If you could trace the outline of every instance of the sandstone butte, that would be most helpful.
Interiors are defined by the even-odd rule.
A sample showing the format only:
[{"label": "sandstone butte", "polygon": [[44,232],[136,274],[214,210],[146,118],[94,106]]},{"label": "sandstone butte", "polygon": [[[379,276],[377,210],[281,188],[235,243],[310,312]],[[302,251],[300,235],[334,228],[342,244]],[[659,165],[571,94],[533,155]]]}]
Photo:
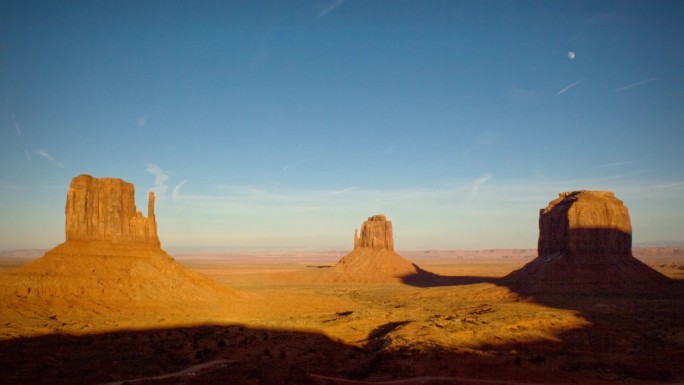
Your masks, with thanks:
[{"label": "sandstone butte", "polygon": [[550,202],[546,208],[540,210],[539,224],[538,257],[526,265],[504,277],[503,281],[519,291],[534,293],[634,293],[656,290],[667,286],[669,279],[649,267],[632,256],[632,230],[628,208],[610,191],[574,191],[560,193],[558,198]]},{"label": "sandstone butte", "polygon": [[361,231],[355,230],[354,235],[354,248],[350,253],[341,258],[339,262],[333,267],[335,271],[345,276],[345,281],[365,283],[384,282],[389,282],[408,277],[413,278],[428,274],[426,272],[394,251],[394,244],[391,221],[388,221],[384,215],[378,214],[370,217],[362,224]]},{"label": "sandstone butte", "polygon": [[0,285],[0,294],[9,295],[15,298],[66,298],[102,300],[135,300],[176,301],[186,299],[212,298],[227,292],[208,278],[184,268],[161,249],[154,210],[155,199],[153,191],[149,193],[147,218],[136,210],[133,184],[114,178],[97,178],[87,175],[74,177],[67,192],[65,229],[66,241],[48,251],[40,258],[13,272],[3,274]]}]

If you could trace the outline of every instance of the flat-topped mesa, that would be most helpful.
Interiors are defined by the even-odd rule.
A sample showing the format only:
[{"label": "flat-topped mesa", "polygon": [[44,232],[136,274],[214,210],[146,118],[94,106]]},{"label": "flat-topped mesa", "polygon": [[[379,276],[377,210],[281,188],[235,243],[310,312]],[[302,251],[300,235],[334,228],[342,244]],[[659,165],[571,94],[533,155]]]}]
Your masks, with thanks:
[{"label": "flat-topped mesa", "polygon": [[370,216],[362,225],[359,237],[357,229],[355,230],[354,237],[354,249],[362,248],[394,250],[394,246],[391,221],[388,221],[385,216],[381,214]]},{"label": "flat-topped mesa", "polygon": [[540,256],[551,255],[560,253],[568,255],[584,256],[614,254],[612,255],[631,255],[631,226],[629,213],[627,208],[620,199],[616,198],[612,192],[606,191],[591,191],[583,190],[577,191],[560,193],[558,198],[550,202],[546,208],[540,210],[538,250]]},{"label": "flat-topped mesa", "polygon": [[631,251],[631,223],[627,207],[611,191],[582,191],[560,193],[558,198],[550,202],[546,208],[540,210],[539,226],[538,257],[521,268],[503,278],[503,282],[513,286],[517,290],[530,293],[643,293],[667,288],[669,281],[666,277],[634,258]]},{"label": "flat-topped mesa", "polygon": [[160,246],[154,212],[154,192],[149,192],[148,215],[147,219],[135,207],[135,192],[133,184],[117,178],[96,178],[84,174],[73,178],[68,191],[65,213],[66,217],[66,241],[105,241],[113,243],[140,244]]}]

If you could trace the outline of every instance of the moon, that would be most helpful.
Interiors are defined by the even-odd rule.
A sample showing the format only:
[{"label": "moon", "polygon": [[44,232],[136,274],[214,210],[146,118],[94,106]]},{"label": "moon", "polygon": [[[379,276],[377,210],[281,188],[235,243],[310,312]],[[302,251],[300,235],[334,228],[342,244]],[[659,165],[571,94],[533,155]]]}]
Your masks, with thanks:
[{"label": "moon", "polygon": [[573,60],[575,57],[576,56],[574,51],[569,51],[567,55],[570,60]]}]

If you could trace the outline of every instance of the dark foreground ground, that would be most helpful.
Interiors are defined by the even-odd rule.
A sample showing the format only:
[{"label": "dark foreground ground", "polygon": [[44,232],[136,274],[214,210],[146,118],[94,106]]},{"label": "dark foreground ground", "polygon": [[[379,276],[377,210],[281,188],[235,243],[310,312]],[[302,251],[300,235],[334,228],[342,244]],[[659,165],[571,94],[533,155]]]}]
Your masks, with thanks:
[{"label": "dark foreground ground", "polygon": [[210,325],[148,330],[132,330],[79,336],[53,335],[0,341],[0,383],[8,384],[97,384],[110,382],[148,384],[344,384],[373,382],[410,384],[547,383],[623,383],[643,384],[684,382],[684,300],[680,297],[663,298],[571,297],[535,298],[536,301],[579,310],[591,323],[590,327],[569,331],[560,336],[560,342],[495,345],[471,351],[455,351],[425,344],[393,343],[392,339],[404,325],[400,322],[388,323],[373,330],[359,346],[351,346],[313,332],[261,329],[235,325]]}]

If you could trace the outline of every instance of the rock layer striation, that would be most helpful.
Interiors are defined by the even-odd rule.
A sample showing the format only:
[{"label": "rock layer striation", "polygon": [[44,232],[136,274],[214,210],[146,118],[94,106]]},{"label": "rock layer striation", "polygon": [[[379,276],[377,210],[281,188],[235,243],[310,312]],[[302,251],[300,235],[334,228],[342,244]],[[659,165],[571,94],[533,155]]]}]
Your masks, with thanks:
[{"label": "rock layer striation", "polygon": [[533,292],[615,293],[640,291],[652,289],[666,283],[668,279],[632,256],[631,247],[632,228],[628,209],[611,191],[584,191],[563,192],[545,208],[540,210],[539,225],[538,256],[536,259],[505,277],[504,281],[522,291]]}]

